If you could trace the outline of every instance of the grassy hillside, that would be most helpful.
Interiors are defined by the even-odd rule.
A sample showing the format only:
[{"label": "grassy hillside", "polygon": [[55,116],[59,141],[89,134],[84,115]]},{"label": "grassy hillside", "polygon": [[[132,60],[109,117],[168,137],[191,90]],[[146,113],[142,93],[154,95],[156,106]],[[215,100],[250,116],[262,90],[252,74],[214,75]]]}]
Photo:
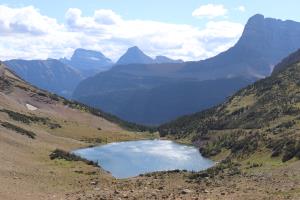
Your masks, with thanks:
[{"label": "grassy hillside", "polygon": [[93,166],[86,165],[84,160],[75,162],[69,160],[59,159],[55,159],[51,160],[49,155],[57,149],[61,149],[65,151],[55,151],[60,152],[68,151],[97,144],[104,144],[110,142],[144,139],[154,137],[154,135],[149,133],[140,133],[141,127],[125,122],[115,117],[110,115],[75,102],[70,102],[65,99],[34,87],[28,84],[6,68],[1,62],[0,64],[0,158],[1,162],[0,169],[0,199],[70,199],[75,199],[75,197],[70,197],[70,192],[75,192],[80,190],[89,191],[94,189],[90,187],[90,182],[97,178],[101,179],[102,184],[110,184],[113,179],[108,173],[101,169],[98,169]]},{"label": "grassy hillside", "polygon": [[[114,116],[101,111],[76,102],[70,101],[66,99],[39,89],[28,84],[6,68],[1,62],[0,64],[0,93],[1,97],[0,104],[0,121],[3,127],[16,130],[19,126],[15,123],[19,123],[25,126],[41,126],[42,129],[47,129],[50,133],[63,136],[67,135],[72,138],[83,140],[85,138],[91,138],[91,136],[98,141],[107,141],[105,142],[120,140],[112,137],[117,137],[124,134],[124,136],[129,135],[133,132],[147,131],[152,129],[124,121]],[[121,138],[127,138],[122,136]]]},{"label": "grassy hillside", "polygon": [[[6,76],[6,79],[1,80],[3,81],[12,82],[12,77],[14,78],[13,82],[15,83],[10,86],[11,88],[16,87],[22,90],[35,93],[42,98],[48,99],[48,101],[52,101],[52,103],[63,105],[64,105],[72,109],[80,110],[80,111],[89,113],[93,115],[104,119],[113,123],[117,124],[123,128],[132,131],[155,131],[152,128],[125,121],[115,116],[110,114],[83,104],[75,101],[71,101],[59,96],[55,94],[50,93],[32,86],[25,82],[18,76],[12,72],[7,69],[5,69],[6,73],[9,73],[11,76]],[[2,63],[2,68],[6,68],[5,67]]]},{"label": "grassy hillside", "polygon": [[[183,141],[192,142],[198,146],[203,154],[207,156],[215,156],[225,151],[229,151],[229,157],[246,157],[251,155],[252,153],[264,150],[268,151],[270,157],[279,157],[284,161],[288,161],[295,157],[300,159],[300,135],[299,131],[300,125],[300,61],[298,58],[297,62],[288,62],[284,69],[270,77],[257,82],[241,90],[234,95],[226,102],[209,110],[180,118],[159,128],[161,136],[169,136]],[[293,55],[299,57],[299,52]]]}]

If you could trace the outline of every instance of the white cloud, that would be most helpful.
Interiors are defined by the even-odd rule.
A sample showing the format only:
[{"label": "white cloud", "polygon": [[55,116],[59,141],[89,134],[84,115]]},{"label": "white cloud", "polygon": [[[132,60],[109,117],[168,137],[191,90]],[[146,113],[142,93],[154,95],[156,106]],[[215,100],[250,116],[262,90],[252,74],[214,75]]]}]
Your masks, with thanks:
[{"label": "white cloud", "polygon": [[27,7],[19,8],[11,8],[4,6],[0,5],[0,30],[2,34],[18,33],[36,35],[48,34],[53,29],[62,28],[57,24],[56,20],[40,14],[38,10],[31,6]]},{"label": "white cloud", "polygon": [[198,60],[213,56],[225,50],[234,44],[241,35],[243,28],[242,24],[226,21],[209,21],[203,29],[194,26],[182,24],[174,24],[155,21],[143,20],[126,20],[111,10],[96,10],[93,16],[84,16],[81,9],[71,8],[66,12],[65,19],[65,23],[58,23],[55,19],[42,15],[35,7],[13,8],[4,6],[0,6],[0,59],[4,60],[16,58],[35,59],[58,58],[71,55],[74,49],[79,48],[84,48],[102,51],[106,55],[116,60],[125,52],[127,48],[134,45],[138,46],[148,54],[152,56],[159,55],[165,55],[174,58],[178,58],[186,60]]},{"label": "white cloud", "polygon": [[195,17],[202,18],[208,18],[210,19],[226,15],[228,11],[224,6],[225,5],[217,4],[206,4],[208,5],[203,5],[198,8],[197,9],[193,11],[192,15]]},{"label": "white cloud", "polygon": [[94,17],[96,22],[101,23],[99,24],[111,25],[121,23],[122,21],[121,17],[115,13],[111,10],[108,10],[102,9],[96,11]]},{"label": "white cloud", "polygon": [[245,6],[241,5],[242,6],[237,7],[237,11],[238,10],[242,12],[245,12],[246,10]]}]

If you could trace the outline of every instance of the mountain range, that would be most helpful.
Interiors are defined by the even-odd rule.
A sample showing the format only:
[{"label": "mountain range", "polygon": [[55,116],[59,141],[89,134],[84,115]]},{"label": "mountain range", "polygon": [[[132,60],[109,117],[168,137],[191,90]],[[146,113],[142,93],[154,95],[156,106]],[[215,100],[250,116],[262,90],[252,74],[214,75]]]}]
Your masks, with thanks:
[{"label": "mountain range", "polygon": [[[79,84],[73,94],[73,98],[77,100],[104,110],[114,114],[122,118],[133,122],[151,125],[157,125],[174,119],[182,115],[193,113],[213,106],[223,101],[237,90],[259,79],[270,75],[273,69],[274,65],[287,55],[299,48],[300,44],[300,23],[289,20],[285,21],[270,18],[266,18],[262,15],[257,14],[250,18],[247,23],[240,39],[235,45],[226,51],[214,57],[202,61],[177,63],[157,64],[136,47],[132,48],[127,51],[126,56],[120,59],[119,65],[116,65],[110,70],[84,80]],[[146,62],[148,64],[128,64],[126,60],[135,57],[142,63]]]},{"label": "mountain range", "polygon": [[[103,111],[59,96],[31,85],[0,61],[0,199],[22,199],[26,200],[47,199],[225,199],[299,199],[300,183],[300,49],[273,62],[285,52],[294,49],[299,33],[286,36],[281,34],[288,32],[284,29],[292,24],[291,31],[295,31],[294,22],[263,18],[264,26],[270,29],[269,23],[273,24],[273,34],[269,35],[268,30],[258,29],[244,31],[251,45],[258,48],[277,46],[269,42],[276,38],[281,38],[291,45],[284,46],[283,41],[277,49],[268,48],[268,52],[262,52],[258,49],[251,51],[244,46],[240,51],[245,50],[253,60],[240,69],[236,69],[237,60],[245,64],[248,57],[229,58],[234,60],[223,68],[234,70],[219,77],[219,70],[209,72],[213,78],[204,80],[198,74],[200,70],[195,68],[196,64],[217,62],[220,55],[224,62],[226,55],[239,44],[219,55],[206,61],[184,63],[142,64],[115,65],[108,71],[102,72],[89,80],[94,80],[94,86],[89,85],[84,89],[90,94],[100,88],[103,95],[107,92],[107,97],[116,102],[114,109],[129,97],[127,112],[135,111],[153,105],[147,112],[151,110],[160,118],[168,111],[157,112],[165,108],[173,110],[198,109],[189,105],[196,103],[198,98],[210,103],[213,98],[218,99],[213,104],[218,104],[203,111],[181,117],[157,127],[151,128],[127,122]],[[124,179],[116,179],[108,172],[102,168],[104,164],[85,159],[72,153],[75,149],[91,147],[107,144],[116,151],[116,142],[139,140],[149,140],[155,138],[175,141],[179,143],[194,145],[197,149],[187,146],[180,146],[177,153],[165,146],[157,149],[150,148],[148,152],[152,155],[161,155],[173,158],[180,158],[185,163],[192,154],[186,154],[187,149],[198,153],[198,149],[204,157],[214,160],[214,165],[208,169],[199,171],[175,170],[155,172]],[[50,59],[34,61],[11,61],[5,62],[19,70],[30,71],[34,76],[44,75],[37,80],[47,80],[50,74],[49,84],[66,78],[73,73],[81,75],[79,70],[58,60]],[[219,98],[228,94],[229,90],[236,92],[222,102]],[[134,144],[128,147],[135,152],[142,152]],[[263,39],[257,42],[251,41],[258,35]],[[253,19],[261,20],[261,16],[256,16],[248,22],[254,24]],[[254,81],[265,74],[270,76]],[[264,60],[267,66],[259,65]],[[270,75],[269,68],[275,68]],[[260,36],[268,33],[267,38]],[[160,166],[154,159],[153,164]],[[254,52],[259,52],[254,56],[250,54]],[[123,94],[115,93],[119,89]],[[128,159],[122,156],[117,159]],[[61,75],[56,77],[54,72]],[[249,82],[254,82],[244,87]]]},{"label": "mountain range", "polygon": [[153,64],[172,63],[183,63],[183,61],[181,60],[174,60],[169,58],[165,56],[156,56],[156,58],[154,59],[147,55],[136,46],[129,48],[124,55],[120,57],[118,61],[117,60],[116,65],[120,65],[139,64]]},{"label": "mountain range", "polygon": [[58,59],[36,60],[27,60],[17,59],[5,61],[5,64],[19,76],[23,79],[32,84],[38,87],[59,95],[63,96],[70,99],[74,90],[81,80],[90,76],[92,76],[102,71],[108,70],[112,67],[113,63],[110,59],[107,58],[100,52],[90,50],[80,49],[76,49],[73,54],[70,60],[65,58],[57,60]]},{"label": "mountain range", "polygon": [[[28,82],[36,86],[67,98],[71,98],[74,90],[79,83],[86,78],[93,76],[101,72],[109,70],[115,65],[112,60],[108,58],[100,52],[91,50],[81,49],[81,48],[75,50],[71,58],[70,59],[64,58],[59,59],[35,60],[27,60],[17,59],[5,61],[5,64],[18,75]],[[159,56],[154,59],[144,54],[141,50],[136,47],[132,47],[121,57],[117,63],[122,62],[123,58],[128,64],[139,63],[141,62],[146,63],[178,63],[184,61],[178,60],[173,60],[164,56]],[[141,61],[148,57],[148,61]]]},{"label": "mountain range", "polygon": [[[23,79],[36,86],[62,96],[75,99],[79,101],[104,110],[132,122],[150,125],[157,125],[174,119],[179,116],[196,112],[213,106],[223,101],[237,90],[261,78],[270,75],[275,64],[287,55],[297,49],[300,43],[300,24],[291,20],[284,21],[265,17],[259,14],[250,18],[239,41],[230,49],[214,57],[205,60],[190,62],[184,62],[180,60],[173,60],[164,56],[150,57],[135,46],[128,49],[115,64],[101,52],[83,49],[76,49],[70,59],[24,60],[14,60],[6,61],[5,64]],[[206,88],[214,88],[209,90]]]}]

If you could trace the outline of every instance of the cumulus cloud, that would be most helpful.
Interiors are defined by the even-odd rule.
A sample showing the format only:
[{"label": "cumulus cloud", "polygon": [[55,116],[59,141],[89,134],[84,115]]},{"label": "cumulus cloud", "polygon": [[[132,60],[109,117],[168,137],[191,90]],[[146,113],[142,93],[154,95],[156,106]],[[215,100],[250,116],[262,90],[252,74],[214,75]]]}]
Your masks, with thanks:
[{"label": "cumulus cloud", "polygon": [[56,29],[59,28],[63,28],[57,24],[56,20],[40,14],[38,10],[31,6],[22,8],[8,8],[10,7],[0,5],[0,30],[2,34],[18,33],[36,35],[48,34],[51,30],[52,28]]},{"label": "cumulus cloud", "polygon": [[111,10],[100,9],[100,10],[95,11],[95,16],[94,14],[95,21],[101,24],[110,25],[117,24],[121,22],[122,22],[122,20],[120,16],[115,13]]},{"label": "cumulus cloud", "polygon": [[208,5],[203,5],[198,8],[197,9],[193,11],[192,15],[195,17],[202,18],[208,18],[210,19],[226,15],[228,11],[224,6],[225,5],[217,4],[206,4]]},{"label": "cumulus cloud", "polygon": [[92,16],[85,16],[80,9],[75,8],[71,8],[65,13],[65,23],[58,23],[55,19],[42,15],[39,10],[31,6],[22,8],[12,8],[5,6],[0,6],[0,49],[0,59],[24,58],[27,59],[37,59],[69,57],[75,48],[84,48],[101,51],[114,60],[118,59],[126,50],[129,46],[138,46],[151,56],[160,55],[165,55],[176,59],[193,60],[198,60],[213,56],[225,50],[231,46],[237,41],[241,34],[243,29],[243,25],[228,21],[210,21],[202,28],[184,24],[176,24],[145,20],[126,20],[116,13],[111,10],[96,10]]}]

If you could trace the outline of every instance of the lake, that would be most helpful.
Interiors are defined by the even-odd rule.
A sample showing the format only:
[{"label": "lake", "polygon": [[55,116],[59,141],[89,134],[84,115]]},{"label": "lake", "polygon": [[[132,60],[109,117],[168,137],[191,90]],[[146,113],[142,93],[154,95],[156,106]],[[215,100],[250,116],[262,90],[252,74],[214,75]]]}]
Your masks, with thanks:
[{"label": "lake", "polygon": [[195,147],[180,144],[166,140],[143,140],[141,141],[136,141],[112,143],[101,146],[76,150],[73,153],[89,160],[97,161],[102,168],[110,172],[115,178],[125,178],[137,176],[137,175],[150,172],[172,170],[178,169],[192,171],[200,171],[208,168],[214,165],[214,162],[201,156],[200,152]]}]

